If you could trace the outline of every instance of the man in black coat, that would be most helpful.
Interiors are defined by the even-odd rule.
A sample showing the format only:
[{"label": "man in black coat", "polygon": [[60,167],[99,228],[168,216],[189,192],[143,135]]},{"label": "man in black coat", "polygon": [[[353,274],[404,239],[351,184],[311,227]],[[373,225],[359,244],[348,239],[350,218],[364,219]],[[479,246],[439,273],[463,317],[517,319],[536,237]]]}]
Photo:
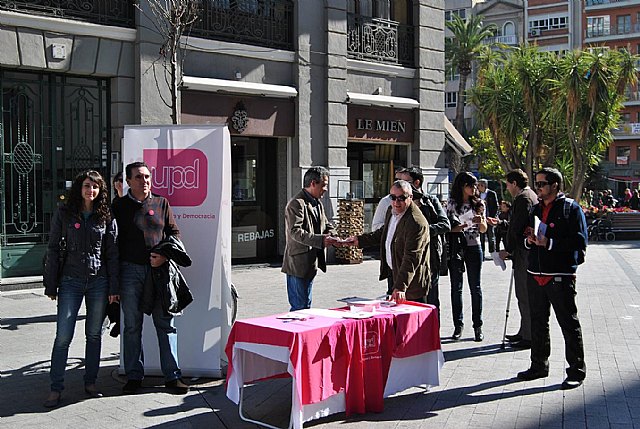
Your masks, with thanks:
[{"label": "man in black coat", "polygon": [[519,349],[529,349],[531,345],[531,321],[527,285],[527,271],[529,250],[525,246],[524,242],[529,222],[530,209],[538,202],[537,194],[528,186],[528,178],[525,172],[519,168],[509,172],[506,176],[506,188],[513,198],[512,213],[509,222],[501,221],[495,218],[487,218],[488,223],[495,226],[501,222],[508,228],[505,243],[505,250],[500,251],[500,258],[505,259],[510,258],[513,262],[513,272],[516,297],[521,318],[519,331],[514,335],[507,335],[512,347]]},{"label": "man in black coat", "polygon": [[[497,195],[494,191],[488,188],[488,182],[485,178],[478,180],[478,190],[479,190],[481,199],[485,201],[485,213],[486,217],[496,218],[499,209],[499,205]],[[488,241],[488,250],[490,254],[496,251],[495,247],[494,226],[488,225],[487,231],[480,234],[482,250],[486,259],[485,246],[485,241]]]}]

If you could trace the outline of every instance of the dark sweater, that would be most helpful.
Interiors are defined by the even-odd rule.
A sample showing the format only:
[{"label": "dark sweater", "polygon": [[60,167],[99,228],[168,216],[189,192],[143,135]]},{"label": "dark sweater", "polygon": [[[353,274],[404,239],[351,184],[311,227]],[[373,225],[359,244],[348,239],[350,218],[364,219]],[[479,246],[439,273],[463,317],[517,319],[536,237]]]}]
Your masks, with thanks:
[{"label": "dark sweater", "polygon": [[120,260],[137,264],[144,265],[149,263],[149,251],[164,238],[171,235],[179,236],[179,230],[175,221],[169,202],[163,197],[151,194],[148,198],[141,202],[134,199],[129,193],[113,202],[113,211],[118,227],[118,240]]}]

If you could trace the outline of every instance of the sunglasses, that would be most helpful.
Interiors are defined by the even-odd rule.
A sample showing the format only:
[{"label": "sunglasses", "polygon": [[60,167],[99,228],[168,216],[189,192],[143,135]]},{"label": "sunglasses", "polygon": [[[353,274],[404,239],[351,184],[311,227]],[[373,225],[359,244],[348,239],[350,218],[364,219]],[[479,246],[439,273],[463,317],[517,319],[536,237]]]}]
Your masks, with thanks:
[{"label": "sunglasses", "polygon": [[390,194],[389,196],[392,201],[396,201],[397,200],[403,202],[409,198],[411,197],[405,195],[397,196],[393,194]]},{"label": "sunglasses", "polygon": [[539,181],[535,182],[535,187],[537,188],[541,188],[545,186],[551,184],[547,181]]}]

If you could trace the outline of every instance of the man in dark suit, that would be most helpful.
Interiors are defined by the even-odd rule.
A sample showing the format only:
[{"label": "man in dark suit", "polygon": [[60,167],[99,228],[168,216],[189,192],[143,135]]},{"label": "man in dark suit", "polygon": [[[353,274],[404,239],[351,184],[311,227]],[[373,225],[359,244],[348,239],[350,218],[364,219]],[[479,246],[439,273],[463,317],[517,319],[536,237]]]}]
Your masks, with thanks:
[{"label": "man in dark suit", "polygon": [[287,291],[291,311],[310,308],[312,299],[312,286],[318,268],[326,273],[325,248],[338,240],[333,237],[334,228],[328,221],[322,204],[319,200],[327,190],[329,179],[329,172],[325,167],[317,166],[311,168],[304,174],[303,187],[288,203],[285,210],[285,226],[286,244],[283,261],[282,272],[286,274],[287,282]]},{"label": "man in dark suit", "polygon": [[531,345],[531,321],[527,285],[527,269],[529,252],[524,243],[529,222],[529,215],[532,207],[538,203],[537,195],[528,185],[528,178],[525,172],[519,168],[509,172],[506,176],[506,188],[513,198],[512,213],[511,218],[508,222],[499,220],[495,218],[487,218],[488,223],[494,226],[501,222],[508,228],[505,243],[505,250],[500,251],[500,258],[505,259],[510,258],[513,262],[513,272],[516,297],[521,318],[519,331],[514,335],[507,335],[512,347],[518,349],[529,349]]},{"label": "man in dark suit", "polygon": [[346,243],[361,247],[380,246],[380,280],[384,280],[391,276],[393,280],[393,290],[390,298],[400,304],[407,300],[425,303],[429,287],[430,270],[429,265],[430,255],[429,246],[430,238],[428,222],[417,205],[412,203],[412,188],[410,183],[404,180],[397,180],[392,186],[390,191],[391,207],[387,210],[384,226],[375,231],[347,239]]},{"label": "man in dark suit", "polygon": [[[499,205],[497,195],[494,191],[488,188],[488,182],[485,178],[478,180],[478,190],[479,190],[481,199],[485,201],[485,216],[495,218],[497,215],[499,209]],[[490,254],[496,251],[495,247],[494,226],[488,225],[487,231],[485,233],[481,233],[481,243],[483,254],[485,254],[485,258],[487,258],[485,251],[485,241],[488,241],[488,250]]]}]

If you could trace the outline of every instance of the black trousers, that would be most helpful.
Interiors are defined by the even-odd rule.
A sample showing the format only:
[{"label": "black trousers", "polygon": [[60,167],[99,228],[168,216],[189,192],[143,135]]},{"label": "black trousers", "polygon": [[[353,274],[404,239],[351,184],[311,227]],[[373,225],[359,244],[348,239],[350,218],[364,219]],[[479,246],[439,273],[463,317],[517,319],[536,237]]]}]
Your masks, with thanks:
[{"label": "black trousers", "polygon": [[576,293],[575,286],[575,278],[568,276],[557,276],[544,286],[540,286],[530,273],[527,281],[531,318],[531,367],[535,369],[548,369],[548,359],[550,355],[550,332],[549,328],[550,308],[552,306],[564,337],[566,358],[569,366],[566,371],[569,379],[576,380],[583,380],[586,375],[586,368],[584,360],[584,349],[580,323],[578,318],[575,300]]},{"label": "black trousers", "polygon": [[488,250],[490,254],[496,251],[495,244],[495,239],[494,232],[495,234],[494,226],[488,226],[486,232],[480,234],[481,242],[481,246],[484,254],[486,254],[485,250],[487,250],[485,246],[485,241],[488,241]]}]

